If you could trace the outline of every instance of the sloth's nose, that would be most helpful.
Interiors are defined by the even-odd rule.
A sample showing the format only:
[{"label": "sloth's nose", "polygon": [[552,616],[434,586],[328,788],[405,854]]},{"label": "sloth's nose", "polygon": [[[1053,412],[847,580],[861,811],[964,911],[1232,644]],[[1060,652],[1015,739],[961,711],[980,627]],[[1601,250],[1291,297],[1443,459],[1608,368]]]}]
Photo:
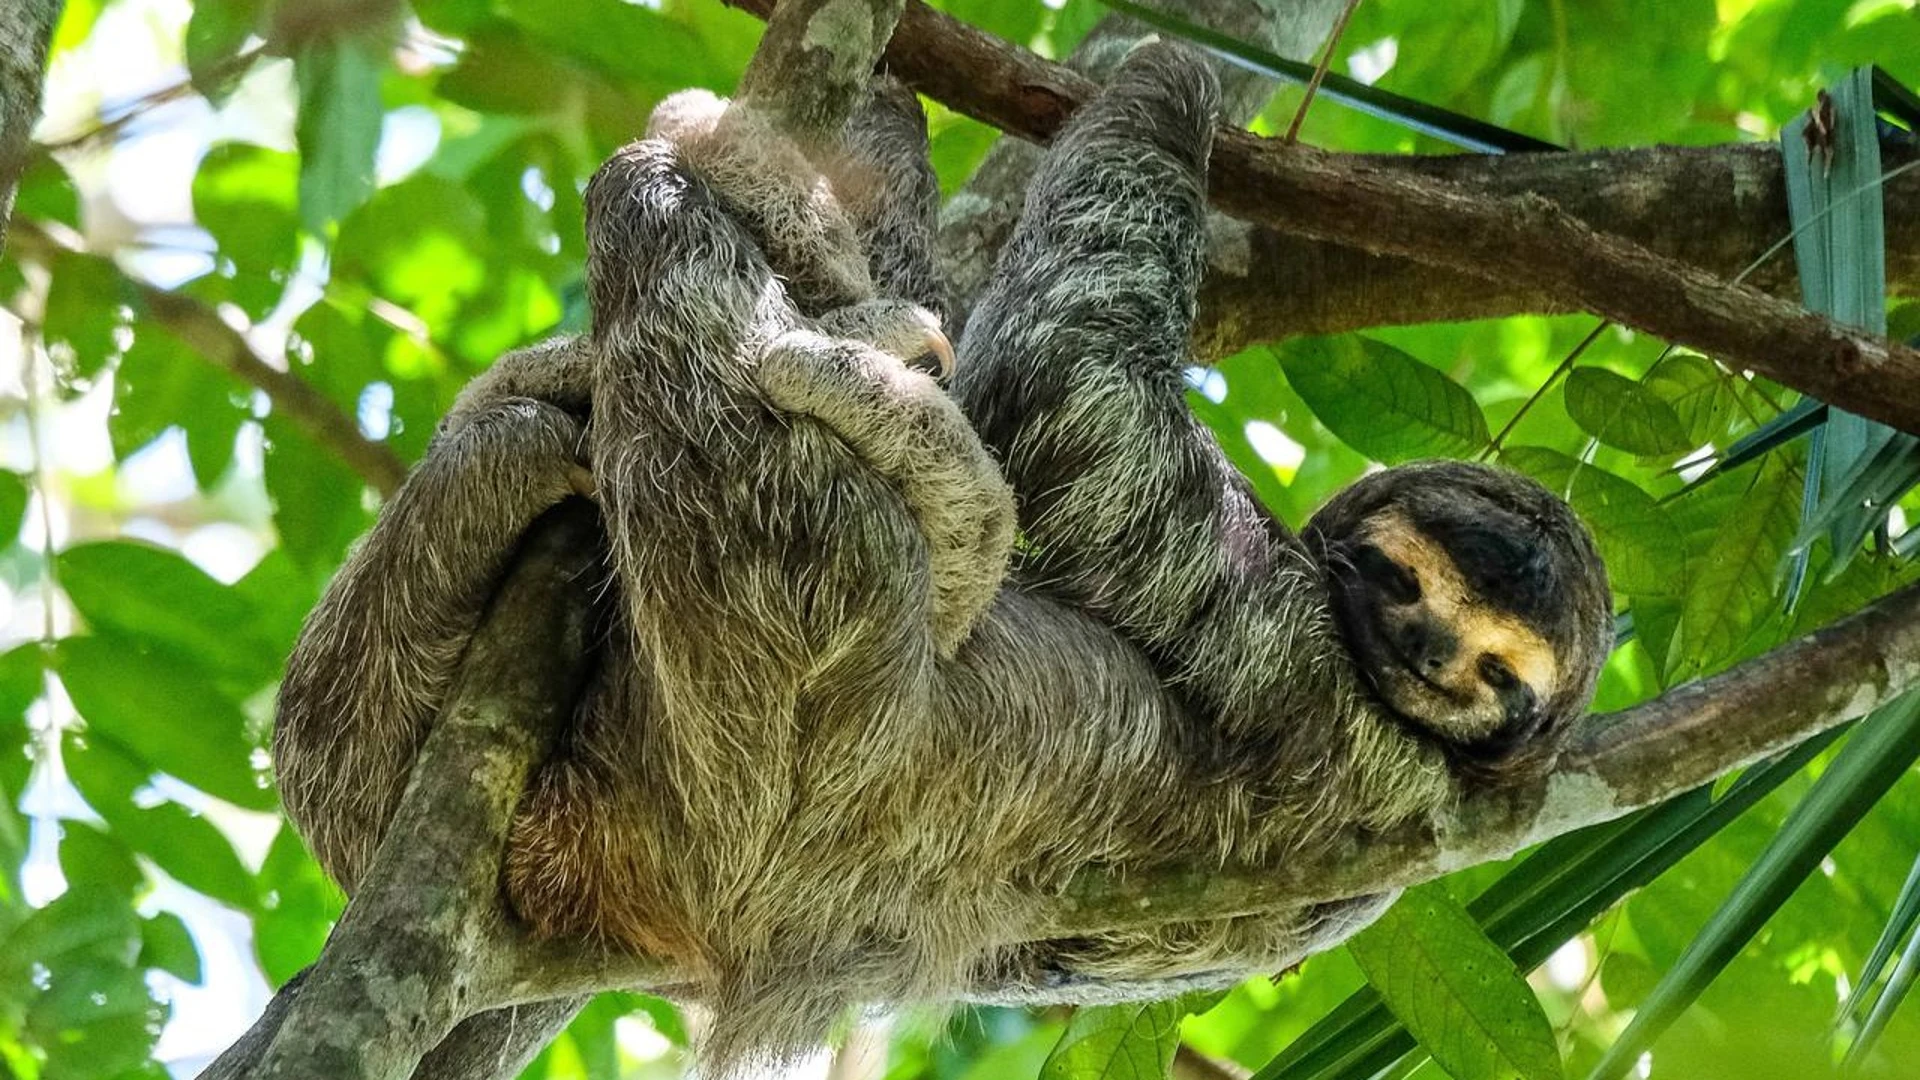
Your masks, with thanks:
[{"label": "sloth's nose", "polygon": [[1429,619],[1416,618],[1405,623],[1400,630],[1397,643],[1408,666],[1424,675],[1431,676],[1443,670],[1458,652],[1458,639],[1446,628]]}]

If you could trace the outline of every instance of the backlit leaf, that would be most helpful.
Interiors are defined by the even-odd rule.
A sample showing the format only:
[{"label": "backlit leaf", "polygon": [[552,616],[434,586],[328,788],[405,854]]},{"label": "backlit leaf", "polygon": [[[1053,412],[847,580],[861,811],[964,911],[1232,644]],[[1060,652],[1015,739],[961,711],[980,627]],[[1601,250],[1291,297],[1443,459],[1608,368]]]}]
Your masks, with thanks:
[{"label": "backlit leaf", "polygon": [[1442,373],[1390,345],[1354,334],[1292,342],[1276,350],[1289,382],[1329,429],[1351,447],[1390,465],[1426,457],[1464,457],[1479,451],[1490,439],[1485,419],[1470,393]]}]

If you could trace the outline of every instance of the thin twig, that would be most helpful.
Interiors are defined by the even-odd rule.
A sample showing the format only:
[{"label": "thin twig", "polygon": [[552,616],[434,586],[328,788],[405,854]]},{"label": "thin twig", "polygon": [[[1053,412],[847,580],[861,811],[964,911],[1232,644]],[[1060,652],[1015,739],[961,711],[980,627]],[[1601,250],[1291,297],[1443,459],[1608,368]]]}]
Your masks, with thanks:
[{"label": "thin twig", "polygon": [[1292,118],[1283,140],[1289,144],[1295,143],[1305,117],[1327,72],[1339,41],[1350,18],[1361,0],[1347,0],[1331,30],[1322,55],[1304,91],[1303,97]]}]

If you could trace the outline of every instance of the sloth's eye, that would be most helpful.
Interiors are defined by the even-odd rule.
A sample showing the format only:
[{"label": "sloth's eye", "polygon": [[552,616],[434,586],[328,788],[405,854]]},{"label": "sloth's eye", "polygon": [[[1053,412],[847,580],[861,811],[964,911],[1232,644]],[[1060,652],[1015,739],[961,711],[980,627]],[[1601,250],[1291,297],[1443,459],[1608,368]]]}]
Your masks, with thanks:
[{"label": "sloth's eye", "polygon": [[1488,686],[1497,691],[1508,691],[1518,685],[1518,679],[1510,667],[1498,658],[1491,655],[1484,655],[1479,662],[1479,673]]},{"label": "sloth's eye", "polygon": [[1376,588],[1389,602],[1399,605],[1412,604],[1421,598],[1422,592],[1418,577],[1408,568],[1390,558],[1373,544],[1362,544],[1354,552],[1354,565],[1361,578]]}]

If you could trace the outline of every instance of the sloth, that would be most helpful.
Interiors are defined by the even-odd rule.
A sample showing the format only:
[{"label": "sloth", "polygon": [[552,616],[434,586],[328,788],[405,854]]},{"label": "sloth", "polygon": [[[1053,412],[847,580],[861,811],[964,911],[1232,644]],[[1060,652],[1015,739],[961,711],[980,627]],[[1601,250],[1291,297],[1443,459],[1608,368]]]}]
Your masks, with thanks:
[{"label": "sloth", "polygon": [[743,102],[680,95],[586,189],[592,333],[507,355],[463,392],[418,467],[338,574],[301,633],[281,688],[273,751],[285,805],[324,868],[350,892],[366,869],[492,585],[528,524],[561,501],[591,495],[606,534],[596,673],[517,811],[506,855],[506,900],[536,935],[587,939],[661,958],[715,1017],[700,1054],[714,1076],[810,1051],[849,1004],[954,1000],[1090,1002],[1159,997],[1281,969],[1364,926],[1392,897],[1377,896],[1146,930],[1036,940],[1039,905],[1089,868],[1129,874],[1273,861],[1329,843],[1345,829],[1385,829],[1550,765],[1567,723],[1585,709],[1610,640],[1609,588],[1590,539],[1564,504],[1519,475],[1452,462],[1371,474],[1340,493],[1296,536],[1263,509],[1186,407],[1184,374],[1204,240],[1204,178],[1219,93],[1205,67],[1179,47],[1154,43],[1130,53],[1104,91],[1072,118],[1034,180],[1020,223],[955,350],[940,331],[952,309],[932,268],[934,186],[918,102],[882,80],[836,146],[807,156]]}]

